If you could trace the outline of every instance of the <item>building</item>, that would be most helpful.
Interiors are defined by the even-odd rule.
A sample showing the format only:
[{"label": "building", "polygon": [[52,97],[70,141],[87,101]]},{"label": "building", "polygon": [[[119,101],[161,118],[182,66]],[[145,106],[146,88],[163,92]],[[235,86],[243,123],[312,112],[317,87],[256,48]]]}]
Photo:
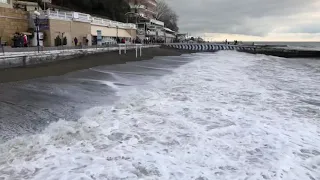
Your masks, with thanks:
[{"label": "building", "polygon": [[0,0],[0,7],[7,8],[13,8],[13,6],[12,1],[14,0]]},{"label": "building", "polygon": [[128,12],[128,17],[131,21],[132,22],[137,24],[137,37],[142,40],[147,40],[161,42],[173,42],[175,36],[173,31],[167,28],[165,28],[164,23],[156,19],[157,1],[155,0],[127,0],[131,8],[131,12],[129,14]]},{"label": "building", "polygon": [[165,41],[163,42],[168,43],[173,43],[176,37],[175,34],[175,32],[168,28],[164,28],[165,34]]},{"label": "building", "polygon": [[145,19],[154,19],[156,14],[156,10],[157,4],[156,0],[127,0],[128,3],[131,9],[131,12],[134,13],[138,14],[140,18]]},{"label": "building", "polygon": [[[68,11],[56,11],[48,10],[42,13],[39,19],[40,24],[39,27],[40,31],[44,33],[44,46],[55,46],[62,45],[58,43],[62,41],[65,46],[75,46],[74,40],[76,37],[78,41],[78,45],[86,45],[101,44],[111,42],[116,42],[117,38],[129,40],[136,39],[136,25],[128,23],[123,23],[97,17],[92,16],[88,14],[78,12]],[[102,40],[98,42],[98,36],[101,36]]]},{"label": "building", "polygon": [[0,0],[0,38],[1,42],[0,43],[3,45],[12,45],[12,39],[15,33],[17,32],[22,33],[27,31],[28,29],[28,16],[27,12],[21,10],[13,9],[13,6],[12,1],[14,0]]},{"label": "building", "polygon": [[20,9],[26,11],[32,12],[36,10],[38,11],[42,11],[41,7],[39,6],[37,2],[21,1],[15,1],[14,0],[13,5],[15,9]]}]

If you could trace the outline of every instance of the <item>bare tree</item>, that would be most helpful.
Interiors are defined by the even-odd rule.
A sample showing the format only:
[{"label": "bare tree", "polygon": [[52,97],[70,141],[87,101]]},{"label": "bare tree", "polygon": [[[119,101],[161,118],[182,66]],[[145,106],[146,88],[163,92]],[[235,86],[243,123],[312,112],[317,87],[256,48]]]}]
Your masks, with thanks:
[{"label": "bare tree", "polygon": [[177,25],[178,20],[178,16],[173,9],[164,1],[166,0],[157,0],[156,18],[156,19],[161,21],[164,22],[165,26],[175,31],[178,31],[179,29]]}]

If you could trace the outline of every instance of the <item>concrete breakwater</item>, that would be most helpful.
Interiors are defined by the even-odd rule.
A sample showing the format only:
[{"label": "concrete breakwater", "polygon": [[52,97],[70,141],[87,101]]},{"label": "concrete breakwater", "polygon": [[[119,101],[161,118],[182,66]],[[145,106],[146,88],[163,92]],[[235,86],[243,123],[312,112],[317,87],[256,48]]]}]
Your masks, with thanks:
[{"label": "concrete breakwater", "polygon": [[289,49],[285,49],[280,47],[260,46],[254,46],[232,45],[223,44],[203,43],[196,43],[192,44],[180,43],[175,43],[173,44],[166,44],[165,46],[167,47],[176,49],[189,51],[194,52],[213,52],[223,50],[236,50],[236,51],[249,53],[256,54],[263,54],[276,56],[280,57],[291,58],[319,58],[320,56],[320,51],[314,50],[305,50]]},{"label": "concrete breakwater", "polygon": [[[102,53],[113,51],[119,51],[120,47],[123,54],[124,49],[131,50],[137,49],[136,45],[131,45],[125,46],[121,45],[123,46],[115,47],[96,48],[80,49],[61,50],[47,51],[43,51],[39,53],[35,51],[29,52],[7,53],[4,55],[0,56],[0,69],[19,67],[24,67],[31,66],[39,64],[47,63],[81,57],[93,54]],[[141,45],[141,48],[145,49],[146,48],[150,48],[159,47],[158,45]]]}]

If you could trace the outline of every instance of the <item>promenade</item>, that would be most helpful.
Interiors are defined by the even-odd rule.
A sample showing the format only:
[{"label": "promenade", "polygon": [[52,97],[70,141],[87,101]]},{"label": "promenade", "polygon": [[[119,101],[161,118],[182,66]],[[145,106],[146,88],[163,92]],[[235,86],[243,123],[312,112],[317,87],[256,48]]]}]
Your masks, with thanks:
[{"label": "promenade", "polygon": [[[14,68],[0,69],[0,83],[8,82],[25,80],[30,79],[41,77],[53,76],[57,76],[65,74],[74,71],[86,69],[97,66],[104,65],[119,64],[123,64],[134,61],[148,60],[158,56],[179,56],[183,53],[186,53],[178,50],[169,49],[165,48],[161,48],[157,45],[153,45],[153,48],[146,48],[142,50],[142,56],[137,58],[136,57],[136,52],[132,49],[128,50],[126,54],[123,53],[119,56],[118,48],[114,47],[109,49],[88,49],[88,52],[93,51],[95,53],[88,56],[86,55],[79,56],[68,59],[58,61],[44,62],[35,66],[20,67]],[[49,56],[54,56],[60,53],[66,53],[74,54],[79,52],[84,50],[69,50],[72,52],[64,51],[48,52]],[[55,55],[49,54],[51,53],[55,53]],[[96,52],[99,51],[99,53]]]},{"label": "promenade", "polygon": [[[46,63],[63,60],[81,57],[98,53],[103,53],[117,51],[121,48],[121,51],[130,50],[136,50],[140,51],[141,46],[142,49],[158,47],[157,45],[149,45],[129,44],[127,45],[122,45],[100,46],[101,47],[95,46],[79,47],[64,49],[61,48],[57,49],[57,48],[50,50],[51,49],[46,50],[36,51],[34,48],[30,48],[34,50],[34,51],[9,52],[2,53],[0,56],[0,69],[18,67],[34,66],[33,65]],[[133,58],[137,56],[134,54]],[[23,48],[20,50],[24,50]]]}]

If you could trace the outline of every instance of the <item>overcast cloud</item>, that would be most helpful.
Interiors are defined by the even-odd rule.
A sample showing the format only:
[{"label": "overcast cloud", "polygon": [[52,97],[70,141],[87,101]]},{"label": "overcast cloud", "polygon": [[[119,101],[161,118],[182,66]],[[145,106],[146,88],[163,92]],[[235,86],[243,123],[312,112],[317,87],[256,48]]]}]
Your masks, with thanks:
[{"label": "overcast cloud", "polygon": [[239,34],[265,37],[272,33],[320,33],[320,0],[166,0],[179,16],[179,25],[181,32],[188,32],[194,35],[200,35],[204,33],[218,33]]}]

